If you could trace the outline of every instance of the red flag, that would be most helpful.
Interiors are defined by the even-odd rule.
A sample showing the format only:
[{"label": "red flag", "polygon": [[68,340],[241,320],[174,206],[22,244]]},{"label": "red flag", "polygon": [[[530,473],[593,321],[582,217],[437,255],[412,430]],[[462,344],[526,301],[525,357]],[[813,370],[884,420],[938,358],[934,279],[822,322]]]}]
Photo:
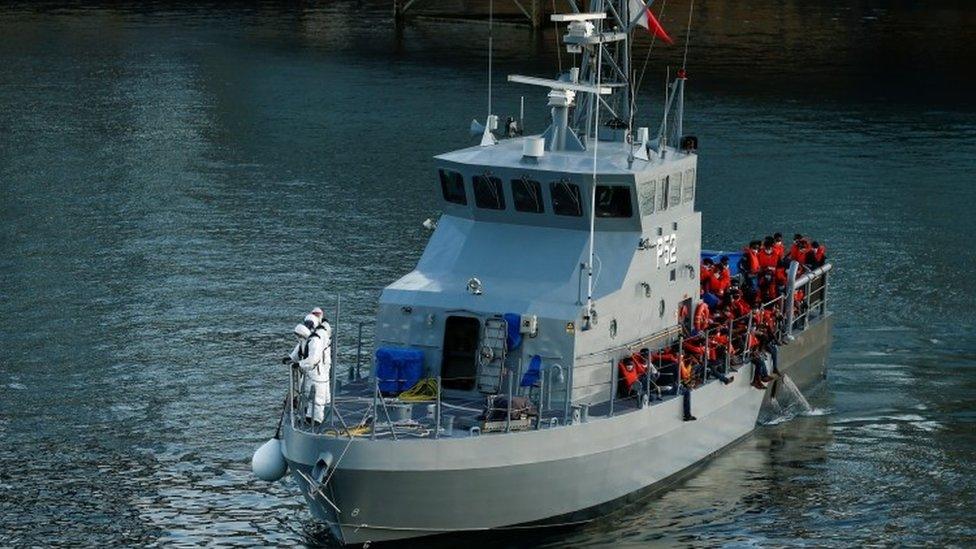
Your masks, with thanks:
[{"label": "red flag", "polygon": [[649,33],[659,38],[668,44],[674,44],[672,39],[657,19],[641,0],[630,0],[630,11],[635,14],[642,10],[645,12],[645,17],[637,22],[638,25],[648,29]]},{"label": "red flag", "polygon": [[651,33],[670,45],[674,43],[672,39],[657,19],[648,8],[645,7],[647,23],[647,28]]}]

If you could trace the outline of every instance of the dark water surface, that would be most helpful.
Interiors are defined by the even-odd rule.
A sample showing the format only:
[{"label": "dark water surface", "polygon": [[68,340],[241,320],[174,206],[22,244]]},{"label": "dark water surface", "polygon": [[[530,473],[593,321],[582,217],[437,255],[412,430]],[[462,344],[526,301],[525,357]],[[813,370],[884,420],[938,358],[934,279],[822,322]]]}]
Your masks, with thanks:
[{"label": "dark water surface", "polygon": [[[273,360],[286,349],[296,316],[314,304],[332,306],[340,293],[349,322],[370,321],[380,288],[414,265],[426,238],[420,221],[436,214],[431,155],[470,144],[466,125],[486,112],[484,26],[415,19],[399,34],[391,28],[388,3],[132,6],[6,4],[0,20],[0,544],[327,544],[290,483],[270,485],[252,479],[248,463],[252,450],[273,433],[286,375]],[[829,383],[810,398],[821,414],[763,427],[668,493],[578,530],[497,537],[498,545],[598,545],[610,543],[741,545],[975,544],[976,540],[976,336],[974,330],[976,112],[973,108],[976,18],[965,2],[810,2],[764,0],[698,4],[691,52],[687,126],[701,138],[699,207],[704,215],[705,245],[728,248],[774,231],[810,233],[825,241],[837,269],[832,288],[837,322]],[[557,63],[551,32],[534,35],[524,28],[498,27],[495,112],[517,113],[519,95],[533,90],[501,83],[508,72],[551,76]],[[681,50],[655,49],[639,106],[645,125],[657,118],[665,63],[675,64]],[[529,130],[542,130],[544,92],[526,96]],[[687,3],[669,3],[663,21],[680,37]],[[344,361],[351,363],[354,333],[344,330]]]}]

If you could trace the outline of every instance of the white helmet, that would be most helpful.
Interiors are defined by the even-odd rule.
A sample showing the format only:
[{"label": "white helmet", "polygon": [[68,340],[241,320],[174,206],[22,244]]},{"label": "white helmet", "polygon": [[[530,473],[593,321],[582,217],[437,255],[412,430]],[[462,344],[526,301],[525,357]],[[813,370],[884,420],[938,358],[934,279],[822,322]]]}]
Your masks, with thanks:
[{"label": "white helmet", "polygon": [[303,340],[308,338],[311,334],[311,330],[306,326],[302,323],[294,327],[294,332],[296,336]]}]

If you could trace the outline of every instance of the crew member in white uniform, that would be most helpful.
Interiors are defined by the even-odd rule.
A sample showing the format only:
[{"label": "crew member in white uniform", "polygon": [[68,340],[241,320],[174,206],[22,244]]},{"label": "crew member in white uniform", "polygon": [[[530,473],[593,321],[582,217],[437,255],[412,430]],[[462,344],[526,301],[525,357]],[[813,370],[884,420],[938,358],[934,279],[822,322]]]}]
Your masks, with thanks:
[{"label": "crew member in white uniform", "polygon": [[[302,323],[295,327],[295,332],[299,337],[298,343],[288,358],[292,362],[297,364],[304,375],[302,388],[308,402],[305,413],[306,417],[318,423],[323,422],[325,406],[330,403],[331,337],[331,328],[321,315],[321,309],[317,309],[306,316]],[[309,398],[314,388],[314,399]]]}]

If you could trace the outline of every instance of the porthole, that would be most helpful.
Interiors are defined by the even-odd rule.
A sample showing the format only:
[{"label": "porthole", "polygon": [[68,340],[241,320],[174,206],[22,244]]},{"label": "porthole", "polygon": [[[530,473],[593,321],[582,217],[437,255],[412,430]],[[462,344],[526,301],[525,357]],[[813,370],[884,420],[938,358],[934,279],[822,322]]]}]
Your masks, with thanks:
[{"label": "porthole", "polygon": [[609,326],[610,337],[615,338],[617,334],[617,323],[616,319],[612,319]]},{"label": "porthole", "polygon": [[664,299],[661,299],[659,305],[659,316],[663,318],[664,317],[666,304]]}]

